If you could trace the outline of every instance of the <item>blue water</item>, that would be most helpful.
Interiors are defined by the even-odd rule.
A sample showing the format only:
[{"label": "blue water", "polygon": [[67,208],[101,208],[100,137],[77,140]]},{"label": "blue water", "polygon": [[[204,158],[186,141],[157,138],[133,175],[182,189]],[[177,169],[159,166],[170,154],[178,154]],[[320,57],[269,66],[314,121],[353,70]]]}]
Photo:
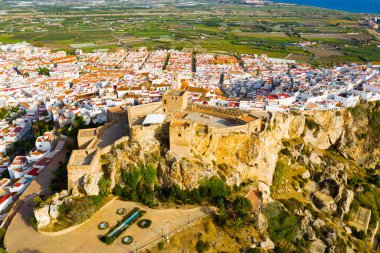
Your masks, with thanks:
[{"label": "blue water", "polygon": [[138,211],[136,212],[125,221],[116,228],[113,232],[108,235],[108,237],[111,237],[116,234],[116,233],[127,225],[135,219],[140,213],[140,211]]},{"label": "blue water", "polygon": [[280,2],[296,4],[313,6],[325,8],[338,10],[351,12],[368,13],[375,13],[380,14],[380,0],[271,0],[274,2]]}]

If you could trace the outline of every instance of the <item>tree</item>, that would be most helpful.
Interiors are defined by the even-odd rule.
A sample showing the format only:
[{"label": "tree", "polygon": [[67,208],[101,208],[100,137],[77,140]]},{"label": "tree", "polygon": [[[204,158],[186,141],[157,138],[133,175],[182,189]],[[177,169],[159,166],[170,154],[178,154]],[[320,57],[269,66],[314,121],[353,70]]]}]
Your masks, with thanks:
[{"label": "tree", "polygon": [[109,180],[103,177],[102,176],[99,180],[98,184],[99,188],[99,194],[101,197],[105,197],[109,195],[110,193],[110,186],[111,184]]},{"label": "tree", "polygon": [[197,241],[196,245],[196,249],[198,253],[201,253],[206,251],[209,250],[210,246],[209,242],[205,242],[201,240]]},{"label": "tree", "polygon": [[37,121],[33,123],[32,128],[33,134],[35,137],[42,136],[44,133],[52,130],[54,126],[54,122],[51,120],[47,122],[38,120]]},{"label": "tree", "polygon": [[33,200],[33,201],[35,205],[35,206],[39,207],[42,202],[42,200],[39,196],[35,196]]},{"label": "tree", "polygon": [[131,171],[122,170],[122,173],[121,173],[123,181],[127,187],[131,190],[135,190],[141,178],[141,171],[140,167],[136,167],[130,170]]},{"label": "tree", "polygon": [[123,189],[122,188],[119,184],[116,184],[113,190],[113,194],[116,196],[121,196],[122,194]]},{"label": "tree", "polygon": [[50,70],[48,68],[44,67],[38,67],[38,74],[41,75],[50,76]]},{"label": "tree", "polygon": [[233,232],[233,237],[235,237],[236,233],[242,229],[244,228],[245,224],[243,219],[239,217],[234,219],[233,219],[231,223],[231,228]]},{"label": "tree", "polygon": [[201,196],[205,198],[209,198],[214,199],[223,198],[227,196],[227,191],[226,186],[223,180],[219,178],[215,177],[212,178],[204,181],[202,181],[200,187],[199,186]]},{"label": "tree", "polygon": [[155,181],[157,173],[157,170],[153,168],[150,164],[147,165],[142,167],[141,170],[144,179],[144,183],[147,185],[152,185]]},{"label": "tree", "polygon": [[234,201],[233,204],[233,209],[236,214],[242,217],[246,217],[247,216],[249,212],[251,212],[253,208],[251,203],[248,199],[243,196],[237,196]]},{"label": "tree", "polygon": [[266,205],[263,211],[268,220],[268,230],[270,237],[275,243],[282,242],[288,242],[293,240],[298,230],[300,218],[286,211],[283,207],[276,203],[271,203]]}]

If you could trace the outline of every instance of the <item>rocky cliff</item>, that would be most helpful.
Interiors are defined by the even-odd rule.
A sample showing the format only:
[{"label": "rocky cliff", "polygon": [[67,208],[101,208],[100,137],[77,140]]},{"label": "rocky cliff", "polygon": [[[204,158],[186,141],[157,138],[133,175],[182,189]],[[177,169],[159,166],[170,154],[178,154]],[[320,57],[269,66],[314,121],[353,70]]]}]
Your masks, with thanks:
[{"label": "rocky cliff", "polygon": [[192,156],[188,158],[178,157],[168,150],[165,141],[153,139],[136,142],[124,143],[121,149],[114,150],[107,156],[112,162],[112,175],[116,175],[113,180],[118,181],[118,170],[141,163],[150,163],[157,166],[159,173],[159,179],[162,185],[176,184],[183,188],[191,189],[197,186],[203,178],[218,175],[231,185],[238,184],[249,179],[261,182],[268,186],[272,184],[273,177],[279,153],[283,147],[283,141],[295,140],[312,150],[322,150],[333,149],[338,151],[343,156],[356,162],[365,168],[373,168],[380,162],[380,150],[377,145],[379,138],[371,121],[369,105],[365,105],[351,110],[298,112],[285,114],[279,113],[273,115],[262,133],[249,135],[244,133],[211,134],[197,133],[192,142]]}]

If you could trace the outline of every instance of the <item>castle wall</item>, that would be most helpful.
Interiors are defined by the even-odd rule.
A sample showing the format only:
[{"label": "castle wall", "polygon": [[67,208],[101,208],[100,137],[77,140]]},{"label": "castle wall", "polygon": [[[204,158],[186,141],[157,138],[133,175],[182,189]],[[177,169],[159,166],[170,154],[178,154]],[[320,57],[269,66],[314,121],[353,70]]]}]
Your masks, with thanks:
[{"label": "castle wall", "polygon": [[[83,129],[79,130],[78,137],[77,135],[78,147],[81,149],[86,148],[96,136],[97,129],[95,128],[91,128],[93,129]],[[85,132],[89,134],[84,134]]]},{"label": "castle wall", "polygon": [[163,95],[162,102],[163,108],[163,112],[168,114],[176,112],[185,110],[187,107],[188,96],[188,92],[186,91],[184,91],[182,95],[173,95],[172,93],[168,92]]},{"label": "castle wall", "polygon": [[261,118],[259,118],[253,121],[248,123],[249,131],[251,133],[257,133],[261,132],[264,128],[263,126],[263,122]]},{"label": "castle wall", "polygon": [[162,113],[162,103],[160,102],[154,102],[156,103],[151,103],[143,105],[128,107],[128,123],[130,127],[137,124],[141,124],[143,122],[139,122],[139,116],[146,116],[147,114],[156,113]]},{"label": "castle wall", "polygon": [[210,127],[208,132],[214,135],[227,135],[233,133],[243,133],[250,134],[250,129],[247,123],[244,125],[230,127],[220,128]]},{"label": "castle wall", "polygon": [[195,124],[189,124],[191,125],[177,126],[170,126],[169,129],[169,133],[170,139],[169,137],[170,150],[174,152],[178,155],[182,157],[189,157],[191,154],[191,150],[193,134],[195,131]]},{"label": "castle wall", "polygon": [[208,105],[189,103],[189,109],[192,110],[196,111],[201,112],[219,117],[226,118],[235,118],[240,116],[247,115],[248,113],[244,111],[238,109],[228,108],[216,107]]},{"label": "castle wall", "polygon": [[155,125],[145,126],[133,126],[130,128],[130,132],[131,140],[142,142],[146,140],[154,138],[156,139],[160,139],[162,134],[161,133],[162,125],[160,124],[153,124]]},{"label": "castle wall", "polygon": [[[94,155],[89,165],[76,165],[74,161],[76,158],[75,156],[81,155],[93,152],[95,150],[91,149],[89,150],[74,150],[70,159],[67,167],[68,177],[68,191],[77,190],[82,193],[89,195],[98,195],[98,187],[87,187],[90,185],[97,185],[100,178],[102,174],[101,170],[100,159],[100,151],[96,150]],[[87,180],[90,180],[90,182],[85,182],[85,177],[87,177]]]},{"label": "castle wall", "polygon": [[123,110],[125,109],[120,108],[120,110],[107,110],[107,121],[109,122],[113,121],[117,121],[128,122],[128,110]]},{"label": "castle wall", "polygon": [[100,150],[100,155],[106,154],[110,152],[112,149],[116,148],[116,146],[124,142],[125,142],[129,141],[130,137],[128,136],[124,136],[114,142],[113,144],[106,146],[101,149]]}]

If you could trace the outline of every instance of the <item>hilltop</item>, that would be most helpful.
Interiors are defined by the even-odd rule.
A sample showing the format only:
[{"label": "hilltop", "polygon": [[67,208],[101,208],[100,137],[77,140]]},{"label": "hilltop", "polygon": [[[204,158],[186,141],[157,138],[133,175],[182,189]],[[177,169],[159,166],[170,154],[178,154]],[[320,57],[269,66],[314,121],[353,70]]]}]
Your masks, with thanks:
[{"label": "hilltop", "polygon": [[[145,133],[123,137],[99,157],[98,173],[92,173],[86,177],[84,181],[72,181],[73,193],[81,195],[87,191],[103,193],[112,191],[123,199],[141,201],[147,205],[154,206],[161,201],[166,202],[168,194],[174,199],[177,204],[186,203],[194,205],[195,192],[205,186],[207,180],[221,179],[231,191],[225,201],[250,191],[256,192],[253,196],[253,218],[245,221],[244,230],[240,229],[233,233],[235,238],[240,238],[240,248],[247,248],[254,244],[266,249],[286,246],[290,251],[298,249],[312,249],[316,252],[322,252],[326,249],[343,252],[348,248],[355,248],[362,251],[372,243],[376,233],[374,229],[379,218],[377,202],[367,201],[379,197],[377,168],[380,160],[379,139],[378,131],[380,103],[364,103],[353,108],[336,111],[313,111],[286,113],[276,113],[267,118],[262,117],[262,127],[256,132],[245,132],[235,126],[210,130],[195,125],[188,134],[192,136],[189,149],[184,153],[173,148],[173,139],[168,140],[165,136],[165,123],[143,128],[138,124],[128,128],[131,133],[136,132],[136,127]],[[355,218],[357,210],[371,210],[367,225],[357,225]],[[232,231],[231,221],[220,223],[221,208],[214,218],[214,226]],[[139,175],[147,175],[148,184],[139,185]],[[200,234],[204,234],[201,240],[206,240],[211,235],[200,226]],[[277,227],[283,222],[289,222],[289,229]],[[178,119],[174,118],[169,125],[178,124]],[[247,231],[254,231],[254,236],[250,238]],[[170,188],[178,192],[165,193]],[[69,169],[69,183],[73,173]],[[216,249],[222,242],[214,242]],[[215,112],[208,112],[208,114],[216,117]],[[131,184],[142,189],[133,188]],[[153,191],[158,193],[155,198]]]}]

